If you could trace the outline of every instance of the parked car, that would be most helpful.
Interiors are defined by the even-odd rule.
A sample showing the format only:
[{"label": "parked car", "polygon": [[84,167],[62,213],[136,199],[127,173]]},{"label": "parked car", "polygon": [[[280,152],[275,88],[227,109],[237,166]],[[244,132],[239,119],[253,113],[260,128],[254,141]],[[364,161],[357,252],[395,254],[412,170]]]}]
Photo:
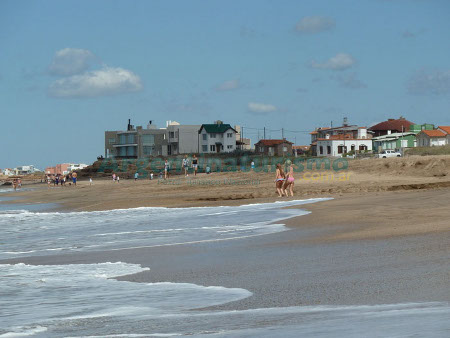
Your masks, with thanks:
[{"label": "parked car", "polygon": [[378,158],[398,157],[400,157],[403,155],[399,152],[394,150],[383,150],[382,152],[378,154]]}]

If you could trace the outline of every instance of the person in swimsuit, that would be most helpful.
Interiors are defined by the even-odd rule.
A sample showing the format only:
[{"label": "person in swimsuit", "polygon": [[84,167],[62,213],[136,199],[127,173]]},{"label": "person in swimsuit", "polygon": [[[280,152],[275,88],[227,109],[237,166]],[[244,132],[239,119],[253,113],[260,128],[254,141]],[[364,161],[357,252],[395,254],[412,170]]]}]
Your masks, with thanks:
[{"label": "person in swimsuit", "polygon": [[169,177],[169,170],[170,166],[168,161],[166,158],[164,165],[164,179],[168,179]]},{"label": "person in swimsuit", "polygon": [[[287,173],[286,178],[283,189],[284,189],[286,196],[289,196],[289,194],[290,191],[291,196],[294,196],[293,190],[294,188],[294,180],[295,182],[294,175],[293,166],[290,160],[287,160],[286,164],[287,166]],[[289,188],[289,192],[288,191],[288,187]]]},{"label": "person in swimsuit", "polygon": [[183,169],[184,169],[184,173],[187,178],[188,174],[188,157],[186,154],[185,157],[182,161]]},{"label": "person in swimsuit", "polygon": [[72,174],[72,180],[74,185],[76,186],[77,182],[77,174],[78,173],[74,172]]},{"label": "person in swimsuit", "polygon": [[198,164],[198,160],[195,154],[194,156],[193,154],[192,165],[194,172],[194,176],[196,176],[197,172]]},{"label": "person in swimsuit", "polygon": [[277,193],[278,193],[279,197],[283,197],[283,196],[285,193],[283,186],[285,179],[285,175],[283,170],[281,164],[277,164],[276,168],[276,176],[275,180]]}]

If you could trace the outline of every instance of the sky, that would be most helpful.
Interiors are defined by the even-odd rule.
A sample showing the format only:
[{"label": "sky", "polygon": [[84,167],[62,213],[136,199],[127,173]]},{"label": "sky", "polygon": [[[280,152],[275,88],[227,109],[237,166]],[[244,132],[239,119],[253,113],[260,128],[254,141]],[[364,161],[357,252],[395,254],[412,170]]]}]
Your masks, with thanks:
[{"label": "sky", "polygon": [[124,130],[130,117],[134,125],[146,125],[149,120],[163,128],[167,120],[188,124],[212,123],[216,120],[244,127],[244,135],[256,143],[266,126],[266,138],[280,138],[282,127],[286,138],[299,145],[310,144],[310,131],[319,126],[341,125],[345,116],[350,124],[367,126],[392,118],[403,116],[412,122],[450,125],[450,0],[316,0],[178,1],[41,1],[1,0],[0,5],[0,105],[1,123],[0,168],[32,164],[42,169],[57,163],[91,163],[104,152],[104,130]]}]

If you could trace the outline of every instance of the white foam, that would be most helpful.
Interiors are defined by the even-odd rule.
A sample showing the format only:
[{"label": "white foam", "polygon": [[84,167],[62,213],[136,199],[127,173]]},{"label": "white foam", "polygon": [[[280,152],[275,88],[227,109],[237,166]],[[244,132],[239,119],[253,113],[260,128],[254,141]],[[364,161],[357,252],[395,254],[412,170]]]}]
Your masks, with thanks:
[{"label": "white foam", "polygon": [[0,279],[0,293],[2,304],[0,311],[0,328],[8,330],[8,334],[16,333],[18,327],[24,328],[34,326],[48,327],[60,322],[65,323],[69,321],[101,318],[120,317],[139,318],[145,316],[157,316],[166,313],[173,313],[220,304],[242,299],[252,295],[248,290],[215,286],[203,286],[186,283],[134,283],[111,278],[150,270],[139,265],[116,262],[113,263],[35,266],[21,263],[0,265],[0,275],[5,277]]},{"label": "white foam", "polygon": [[309,199],[237,206],[231,206],[192,208],[147,208],[121,209],[109,211],[60,213],[56,212],[43,213],[41,212],[19,211],[0,213],[0,230],[3,242],[0,248],[0,259],[5,258],[36,255],[45,255],[75,251],[110,250],[202,243],[212,241],[238,239],[283,231],[288,229],[279,224],[275,225],[271,224],[292,217],[308,213],[300,209],[282,209],[282,207],[295,206],[327,200],[328,199]]}]

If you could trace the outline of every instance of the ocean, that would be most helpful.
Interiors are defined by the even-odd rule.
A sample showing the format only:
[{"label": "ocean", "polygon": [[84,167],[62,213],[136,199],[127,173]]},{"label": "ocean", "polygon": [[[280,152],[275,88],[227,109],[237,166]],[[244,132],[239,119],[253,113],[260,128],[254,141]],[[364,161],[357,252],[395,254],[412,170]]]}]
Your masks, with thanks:
[{"label": "ocean", "polygon": [[[144,283],[121,281],[114,278],[143,272],[152,273],[152,268],[126,262],[115,261],[101,263],[56,265],[0,264],[0,337],[158,337],[181,336],[244,337],[387,337],[448,337],[450,330],[450,308],[447,303],[433,302],[399,304],[344,306],[329,305],[264,308],[229,311],[207,309],[210,307],[244,299],[253,295],[247,289],[170,282]],[[46,212],[21,209],[0,211],[0,259],[58,255],[70,253],[102,251],[181,245],[234,240],[271,234],[289,230],[281,223],[284,219],[307,214],[304,210],[296,208],[286,209],[282,208],[323,201],[327,199],[311,199],[229,207],[181,208],[142,208],[94,212]]]}]

